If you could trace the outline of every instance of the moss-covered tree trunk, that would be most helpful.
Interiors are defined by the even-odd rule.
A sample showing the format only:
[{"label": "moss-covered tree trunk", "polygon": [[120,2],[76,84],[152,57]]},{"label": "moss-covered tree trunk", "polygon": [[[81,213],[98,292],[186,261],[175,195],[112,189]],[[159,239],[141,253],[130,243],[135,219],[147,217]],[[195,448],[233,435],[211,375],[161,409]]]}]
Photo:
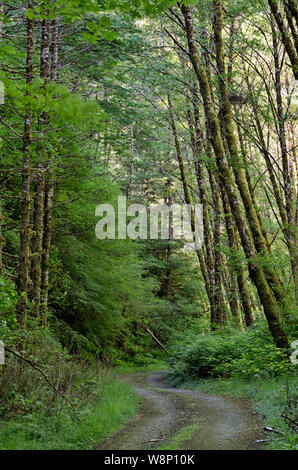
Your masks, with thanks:
[{"label": "moss-covered tree trunk", "polygon": [[[222,17],[222,4],[221,0],[214,0],[214,33],[216,53],[216,62],[219,75],[220,102],[222,117],[222,121],[225,127],[225,135],[229,152],[231,159],[234,176],[238,188],[244,205],[247,219],[253,238],[257,252],[264,258],[267,253],[267,246],[260,226],[258,217],[254,206],[246,179],[245,173],[239,157],[236,138],[234,129],[231,105],[225,79],[226,74],[225,70],[224,51],[222,35],[223,24]],[[264,263],[264,271],[274,295],[278,301],[283,302],[285,297],[285,292],[280,280],[269,262]]]},{"label": "moss-covered tree trunk", "polygon": [[219,121],[214,106],[210,90],[210,86],[206,72],[197,50],[195,35],[190,7],[182,5],[181,9],[185,22],[185,30],[187,35],[189,54],[193,67],[198,79],[205,112],[216,159],[219,174],[228,196],[230,205],[239,233],[241,241],[248,263],[249,273],[252,281],[255,285],[271,332],[277,347],[288,348],[288,342],[287,337],[282,327],[280,319],[277,305],[260,264],[249,232],[247,228],[245,219],[242,213],[239,199],[233,177],[226,158],[224,147],[221,136]]},{"label": "moss-covered tree trunk", "polygon": [[[40,311],[40,306],[42,267],[43,238],[44,206],[45,176],[45,171],[44,167],[47,159],[46,150],[42,141],[40,151],[42,161],[35,172],[34,179],[34,203],[33,226],[33,232],[31,248],[32,253],[31,268],[31,294],[30,298],[33,303],[33,315],[38,318]],[[49,79],[49,63],[50,41],[50,25],[49,21],[46,17],[42,22],[41,52],[40,55],[40,76],[43,81],[43,87],[45,90]],[[43,111],[39,119],[40,129],[40,135],[45,138],[45,128],[48,117],[47,113]]]},{"label": "moss-covered tree trunk", "polygon": [[[233,287],[232,294],[236,296],[235,289],[235,279],[238,286],[239,295],[242,308],[244,316],[244,321],[246,328],[252,325],[254,321],[253,318],[252,307],[244,270],[241,265],[236,264],[235,270],[231,269],[234,274],[233,279]],[[237,238],[237,234],[235,229],[228,199],[226,192],[222,183],[220,182],[221,193],[223,206],[225,217],[225,222],[231,256],[235,256],[236,260],[238,258],[239,246]],[[238,315],[236,317],[236,307],[232,312],[237,324],[240,323]]]},{"label": "moss-covered tree trunk", "polygon": [[32,254],[31,257],[31,286],[30,299],[33,303],[33,308],[32,313],[35,317],[39,317],[40,303],[41,276],[42,270],[41,266],[42,258],[43,223],[44,209],[44,187],[45,183],[43,169],[41,168],[36,171],[34,179],[34,191],[35,189],[34,202],[33,227],[33,233],[31,247]]},{"label": "moss-covered tree trunk", "polygon": [[[292,39],[290,34],[290,30],[288,29],[280,11],[278,6],[278,2],[275,0],[268,0],[269,7],[273,15],[280,32],[282,41],[284,45],[290,60],[293,69],[293,73],[296,80],[298,80],[298,52],[295,48],[295,44]],[[296,12],[294,3],[292,1],[288,2],[288,7],[292,6],[291,11]]]},{"label": "moss-covered tree trunk", "polygon": [[254,193],[253,186],[249,170],[247,156],[247,150],[245,145],[245,141],[238,121],[239,119],[237,115],[236,128],[237,126],[237,132],[240,149],[240,157],[243,163],[245,170],[245,174],[247,183],[253,204],[256,211],[258,217],[259,223],[266,245],[267,251],[270,252],[270,242],[269,244],[267,233],[264,227],[264,224],[261,212],[258,207]]},{"label": "moss-covered tree trunk", "polygon": [[284,184],[285,209],[283,208],[285,212],[282,219],[284,226],[283,227],[291,262],[292,274],[294,282],[296,302],[298,306],[298,247],[297,226],[297,222],[295,219],[295,203],[296,197],[295,184],[295,180],[292,175],[292,166],[290,162],[290,153],[287,147],[287,143],[282,93],[281,68],[281,63],[279,55],[279,50],[276,29],[272,16],[271,18],[272,41],[273,47],[275,81],[274,79],[276,97],[278,128],[278,134],[281,152],[282,162],[282,169]]},{"label": "moss-covered tree trunk", "polygon": [[3,220],[2,207],[2,203],[0,198],[0,276],[2,275],[3,269],[3,239],[2,228]]},{"label": "moss-covered tree trunk", "polygon": [[[170,122],[173,134],[177,156],[184,193],[185,202],[191,207],[191,228],[193,233],[195,234],[196,230],[192,199],[189,187],[186,176],[181,147],[178,133],[174,117],[172,105],[171,100],[169,95],[168,97],[168,102],[170,118]],[[196,251],[199,261],[202,273],[204,278],[206,290],[208,296],[210,308],[211,316],[211,323],[216,320],[217,316],[215,311],[214,300],[213,287],[210,281],[210,270],[202,249],[196,249]]]},{"label": "moss-covered tree trunk", "polygon": [[221,251],[221,211],[220,196],[219,191],[214,175],[209,171],[209,177],[212,196],[213,204],[213,229],[214,251],[214,255],[215,289],[214,296],[216,316],[216,324],[220,325],[224,324],[227,318],[226,307],[223,290],[223,280],[224,272],[223,259]]},{"label": "moss-covered tree trunk", "polygon": [[[23,144],[22,173],[21,217],[20,238],[19,263],[17,283],[18,299],[16,310],[18,321],[23,328],[26,322],[26,316],[28,305],[28,291],[30,240],[30,204],[31,200],[30,191],[31,178],[30,159],[30,149],[32,141],[32,110],[28,109],[25,115],[24,123]],[[26,73],[27,97],[31,94],[30,88],[33,78],[33,64],[34,42],[34,19],[27,18],[27,35],[26,58]],[[33,0],[28,0],[28,9],[34,10]]]},{"label": "moss-covered tree trunk", "polygon": [[[2,275],[3,269],[3,238],[2,227],[3,221],[2,206],[2,202],[0,198],[0,276]],[[1,16],[3,13],[3,2],[0,2],[0,44],[2,40],[2,16]]]},{"label": "moss-covered tree trunk", "polygon": [[209,286],[209,295],[210,307],[212,303],[211,314],[211,327],[219,323],[218,320],[222,315],[217,313],[218,310],[216,306],[215,290],[218,288],[216,279],[215,278],[215,264],[213,246],[213,239],[210,224],[210,220],[206,192],[206,184],[203,166],[201,162],[203,149],[202,146],[202,133],[199,120],[198,110],[196,106],[194,106],[194,123],[193,120],[191,111],[187,102],[188,109],[187,116],[191,137],[192,150],[196,177],[198,187],[200,202],[202,206],[203,218],[204,246],[206,255],[206,265],[208,274]]},{"label": "moss-covered tree trunk", "polygon": [[[53,171],[54,156],[49,154],[47,164],[49,168],[45,183],[44,206],[44,216],[43,239],[42,273],[41,282],[41,299],[40,312],[43,326],[47,326],[48,299],[50,272],[50,255],[52,235],[52,224],[53,210],[54,192],[55,194]],[[49,73],[51,81],[56,81],[58,78],[58,67],[59,55],[58,51],[59,37],[59,20],[57,16],[51,23],[51,40],[49,52],[49,59],[44,65],[45,78]]]}]

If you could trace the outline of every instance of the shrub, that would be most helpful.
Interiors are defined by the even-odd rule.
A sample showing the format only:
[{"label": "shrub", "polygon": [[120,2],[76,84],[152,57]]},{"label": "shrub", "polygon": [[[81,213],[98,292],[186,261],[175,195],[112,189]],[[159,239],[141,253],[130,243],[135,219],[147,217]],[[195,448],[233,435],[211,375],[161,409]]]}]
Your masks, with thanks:
[{"label": "shrub", "polygon": [[245,377],[258,376],[274,376],[288,373],[293,367],[288,361],[283,352],[275,347],[267,328],[259,325],[257,329],[253,327],[244,332],[236,330],[227,329],[223,331],[212,332],[206,335],[190,335],[183,339],[179,338],[171,345],[169,363],[170,369],[168,375],[168,379],[171,384],[176,385],[188,380],[195,380],[199,378],[218,377],[222,376],[227,377],[234,375]]},{"label": "shrub", "polygon": [[265,344],[261,347],[253,347],[245,352],[238,358],[233,359],[229,362],[222,363],[216,366],[216,371],[219,376],[235,376],[247,378],[252,377],[274,377],[288,374],[291,369],[293,368],[282,350],[278,349],[272,344]]},{"label": "shrub", "polygon": [[95,364],[91,367],[88,363],[69,355],[49,332],[36,330],[33,332],[23,332],[22,343],[25,350],[20,353],[28,362],[19,358],[14,354],[7,352],[5,365],[1,366],[0,383],[0,417],[5,419],[19,415],[26,415],[35,411],[44,410],[50,415],[65,407],[73,414],[74,410],[89,403],[95,402],[100,398],[101,390],[109,379],[105,371]]}]

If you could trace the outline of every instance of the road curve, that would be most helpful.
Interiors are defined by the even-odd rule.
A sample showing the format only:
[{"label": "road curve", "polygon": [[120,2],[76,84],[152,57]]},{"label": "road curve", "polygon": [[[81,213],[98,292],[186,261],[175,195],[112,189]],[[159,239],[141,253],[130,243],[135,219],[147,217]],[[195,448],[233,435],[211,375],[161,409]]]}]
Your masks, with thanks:
[{"label": "road curve", "polygon": [[192,425],[192,435],[179,447],[185,450],[251,450],[260,448],[260,444],[255,441],[263,439],[262,427],[257,415],[253,412],[247,402],[241,399],[220,395],[211,395],[198,391],[173,388],[168,387],[164,381],[165,372],[138,373],[125,375],[122,379],[134,386],[137,392],[142,398],[142,404],[137,415],[127,426],[100,444],[96,450],[145,450],[156,449],[165,445],[186,426]]}]

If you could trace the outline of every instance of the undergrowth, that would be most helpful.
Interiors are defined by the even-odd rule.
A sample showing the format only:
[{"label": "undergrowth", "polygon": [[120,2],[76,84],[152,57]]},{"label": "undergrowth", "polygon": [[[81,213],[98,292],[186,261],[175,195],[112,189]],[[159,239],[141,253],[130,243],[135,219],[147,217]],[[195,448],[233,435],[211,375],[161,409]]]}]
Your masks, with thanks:
[{"label": "undergrowth", "polygon": [[297,447],[298,406],[297,385],[297,366],[289,361],[288,355],[275,347],[267,327],[259,324],[245,332],[229,329],[222,331],[216,331],[206,335],[198,335],[190,334],[179,337],[170,345],[169,368],[167,380],[171,385],[194,389],[199,389],[204,392],[230,395],[249,399],[253,407],[258,413],[264,424],[281,432],[279,433],[267,432],[268,436],[265,443],[269,449],[292,449]]}]

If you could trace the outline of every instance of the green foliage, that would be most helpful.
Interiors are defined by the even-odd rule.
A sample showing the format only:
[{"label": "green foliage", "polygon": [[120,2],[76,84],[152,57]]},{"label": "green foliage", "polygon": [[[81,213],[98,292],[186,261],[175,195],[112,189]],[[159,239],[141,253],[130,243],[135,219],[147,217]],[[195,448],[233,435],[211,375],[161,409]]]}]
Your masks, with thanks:
[{"label": "green foliage", "polygon": [[15,285],[11,280],[3,278],[0,278],[0,311],[2,315],[4,315],[13,314],[15,309],[16,299],[17,296],[15,288]]},{"label": "green foliage", "polygon": [[17,300],[17,295],[14,283],[10,280],[2,277],[0,279],[0,337],[2,341],[6,340],[10,333],[10,331],[14,330],[17,322],[15,314],[15,308]]},{"label": "green foliage", "polygon": [[[0,144],[2,153],[0,182],[4,245],[4,277],[0,279],[0,336],[11,348],[23,346],[25,357],[44,372],[75,406],[81,422],[77,427],[71,420],[68,407],[46,383],[35,368],[8,354],[7,366],[1,368],[0,389],[2,419],[16,419],[7,426],[10,437],[0,433],[3,448],[85,448],[114,430],[129,417],[136,407],[136,396],[125,386],[109,382],[105,387],[103,369],[98,373],[98,361],[122,367],[127,363],[139,367],[159,362],[165,356],[143,328],[148,325],[163,343],[171,342],[169,380],[175,384],[200,377],[220,377],[250,380],[288,377],[293,368],[272,342],[269,331],[259,323],[245,332],[226,330],[209,333],[210,321],[206,291],[196,254],[187,252],[179,243],[162,241],[96,240],[94,209],[100,203],[116,204],[118,195],[129,194],[131,176],[133,202],[159,204],[166,199],[175,201],[183,199],[183,191],[170,130],[167,97],[171,94],[187,179],[195,203],[200,200],[191,152],[191,134],[185,112],[193,113],[194,75],[185,55],[175,47],[165,32],[167,28],[181,45],[186,46],[184,31],[180,26],[180,12],[175,0],[54,0],[43,0],[29,10],[25,2],[4,2],[0,51],[0,79],[5,84],[5,105],[0,108]],[[43,168],[46,184],[54,182],[54,211],[52,219],[48,329],[42,332],[40,321],[30,317],[31,303],[28,310],[27,331],[18,331],[15,310],[17,298],[15,283],[18,273],[21,210],[24,116],[32,111],[32,142],[29,150],[31,183],[30,231],[34,213],[36,168]],[[259,255],[261,265],[275,270],[287,286],[287,300],[294,305],[289,255],[283,247],[285,234],[276,218],[275,203],[267,200],[268,172],[264,172],[263,145],[253,131],[255,123],[249,99],[242,108],[234,107],[244,135],[243,168],[250,176],[257,207],[261,214],[271,247],[270,256]],[[264,28],[267,22],[260,7],[240,0],[226,2],[224,42],[229,41],[231,77],[227,77],[231,90],[241,88],[248,95],[242,72],[249,48],[270,65],[269,33]],[[260,80],[261,62],[251,61],[245,73],[247,81],[255,79],[250,98],[255,98],[261,124],[268,135],[272,162],[278,161],[277,154],[275,97],[270,95],[271,111],[264,85],[273,75]],[[55,18],[59,14],[58,81],[39,78],[42,20]],[[203,49],[208,52],[212,35],[212,1],[184,0],[185,5],[193,4],[194,26]],[[229,288],[228,272],[247,268],[247,260],[241,249],[230,250],[227,235],[222,232],[221,249],[228,270],[222,272],[227,296]],[[26,19],[34,20],[33,83],[26,85]],[[280,314],[290,336],[297,339],[297,319],[286,306]],[[204,150],[199,157],[207,180],[208,171],[216,174],[216,158]],[[214,226],[214,210],[210,185],[205,183],[211,230]],[[203,137],[208,136],[200,98],[198,104]],[[277,164],[274,170],[278,184],[284,178]],[[164,12],[174,6],[174,24]],[[213,87],[216,108],[219,101],[218,89]],[[251,296],[256,294],[252,285],[248,284]],[[243,31],[237,22],[242,15]],[[284,108],[289,100],[284,92]],[[211,86],[216,74],[211,73]],[[282,70],[282,82],[287,78]],[[260,309],[255,317],[263,316]]]},{"label": "green foliage", "polygon": [[[50,410],[46,407],[42,408],[39,403],[40,411],[36,411],[31,414],[20,416],[13,421],[0,421],[0,450],[7,450],[51,450],[64,449],[68,450],[91,449],[122,427],[129,421],[137,409],[139,402],[138,396],[131,386],[111,379],[103,388],[100,380],[94,379],[91,384],[94,391],[94,397],[78,410],[77,414],[79,421],[72,421],[67,409],[56,406]],[[22,407],[27,406],[28,401],[19,403]]]},{"label": "green foliage", "polygon": [[226,377],[235,376],[247,378],[256,377],[268,378],[288,374],[296,368],[289,361],[282,351],[277,349],[273,343],[268,329],[259,325],[244,332],[236,331],[218,331],[203,335],[196,335],[192,333],[183,338],[178,338],[170,348],[170,352],[168,380],[175,385],[188,380],[211,377]]},{"label": "green foliage", "polygon": [[84,194],[78,203],[74,203],[71,207],[66,206],[59,210],[59,215],[64,221],[68,221],[64,236],[54,239],[57,246],[57,260],[52,256],[52,283],[50,293],[51,305],[56,317],[66,322],[80,334],[85,336],[99,357],[110,355],[115,346],[124,350],[129,349],[128,342],[132,343],[131,332],[133,324],[141,320],[142,316],[147,313],[150,304],[152,284],[150,279],[142,277],[144,268],[138,257],[139,246],[128,240],[96,240],[94,233],[94,228],[97,221],[94,215],[95,204],[93,192],[98,191],[100,196],[97,202],[114,201],[117,195],[117,188],[102,180],[97,180],[93,182],[85,182]]},{"label": "green foliage", "polygon": [[[287,376],[283,375],[277,376],[273,378],[268,376],[265,381],[262,377],[253,377],[249,380],[236,376],[225,378],[220,378],[196,379],[192,381],[187,381],[183,384],[185,388],[197,389],[204,393],[221,394],[247,399],[253,408],[267,426],[279,430],[285,434],[281,435],[268,432],[266,448],[275,450],[280,449],[280,450],[297,449],[297,434],[288,426],[281,416],[288,409],[289,397],[295,397],[297,388],[297,374],[292,374]],[[297,418],[297,401],[296,403],[296,420]]]},{"label": "green foliage", "polygon": [[290,364],[288,359],[283,351],[276,348],[274,344],[265,344],[249,347],[246,351],[241,353],[240,357],[233,359],[229,362],[224,362],[215,367],[216,375],[223,376],[236,376],[245,378],[256,377],[261,377],[265,378],[270,377],[274,377],[282,375],[288,375],[290,371],[293,371],[294,367]]}]

